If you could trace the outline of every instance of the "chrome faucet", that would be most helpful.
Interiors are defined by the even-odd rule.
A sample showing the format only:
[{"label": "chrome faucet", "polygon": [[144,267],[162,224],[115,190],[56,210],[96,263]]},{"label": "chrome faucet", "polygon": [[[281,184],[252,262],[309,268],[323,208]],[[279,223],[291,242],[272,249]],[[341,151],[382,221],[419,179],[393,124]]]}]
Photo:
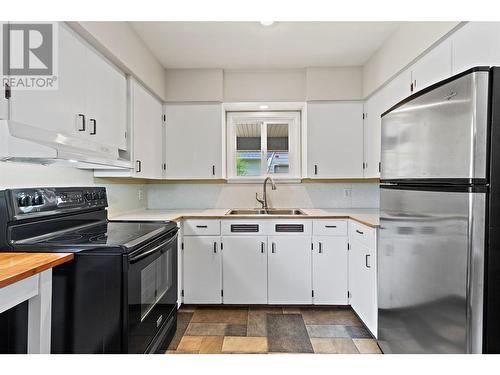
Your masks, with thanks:
[{"label": "chrome faucet", "polygon": [[267,193],[266,189],[267,183],[269,180],[271,182],[271,186],[272,190],[277,190],[276,185],[273,180],[269,175],[264,181],[263,184],[263,199],[259,199],[257,191],[256,194],[256,200],[260,203],[262,204],[262,208],[267,210],[268,208]]}]

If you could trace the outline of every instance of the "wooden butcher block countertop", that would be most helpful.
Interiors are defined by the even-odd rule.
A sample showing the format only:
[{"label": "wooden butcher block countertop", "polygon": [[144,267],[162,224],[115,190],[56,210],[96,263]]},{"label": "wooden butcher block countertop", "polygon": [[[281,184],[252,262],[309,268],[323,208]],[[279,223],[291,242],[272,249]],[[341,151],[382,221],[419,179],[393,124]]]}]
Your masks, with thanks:
[{"label": "wooden butcher block countertop", "polygon": [[0,253],[0,288],[4,287],[59,265],[67,262],[73,259],[74,255],[70,253],[30,253],[7,252],[3,253]]}]

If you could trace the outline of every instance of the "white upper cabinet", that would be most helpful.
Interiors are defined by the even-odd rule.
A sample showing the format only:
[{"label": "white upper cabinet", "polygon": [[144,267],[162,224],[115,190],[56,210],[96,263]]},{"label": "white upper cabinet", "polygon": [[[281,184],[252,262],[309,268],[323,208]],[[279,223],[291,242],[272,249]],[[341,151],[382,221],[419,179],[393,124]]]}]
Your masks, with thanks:
[{"label": "white upper cabinet", "polygon": [[315,102],[307,104],[307,120],[308,178],[363,178],[363,104],[359,102]]},{"label": "white upper cabinet", "polygon": [[412,79],[411,70],[407,69],[389,81],[386,86],[381,89],[380,94],[383,98],[383,108],[382,113],[386,111],[396,104],[410,95],[411,95],[411,87]]},{"label": "white upper cabinet", "polygon": [[364,109],[365,114],[364,125],[364,178],[378,178],[380,175],[379,167],[381,143],[381,114],[386,110],[384,97],[380,91],[373,95],[365,102]]},{"label": "white upper cabinet", "polygon": [[135,176],[142,178],[161,179],[163,171],[162,167],[163,153],[162,143],[163,137],[162,130],[163,122],[162,118],[163,114],[163,106],[161,102],[135,80],[131,80],[130,87],[130,96],[132,135],[133,141],[133,158],[135,169]]},{"label": "white upper cabinet", "polygon": [[114,146],[121,149],[126,149],[126,80],[125,76],[89,47],[63,23],[58,23],[58,88],[54,90],[13,90],[11,100],[11,107],[10,118],[15,121],[65,134],[71,136],[83,137],[105,145]]},{"label": "white upper cabinet", "polygon": [[126,149],[126,131],[127,85],[125,75],[90,48],[87,49],[86,67],[87,71],[86,82],[86,106],[85,111],[88,117],[88,132],[95,141],[104,144],[118,147],[120,149]]},{"label": "white upper cabinet", "polygon": [[170,179],[218,179],[223,178],[222,163],[223,148],[222,143],[222,104],[169,104],[165,105],[166,123],[166,177]]},{"label": "white upper cabinet", "polygon": [[[8,117],[8,101],[5,97],[5,90],[4,92],[5,87],[3,85],[0,89],[0,119],[7,119]],[[8,24],[5,22],[0,22],[0,41],[3,41],[3,28],[5,24]],[[3,72],[3,59],[0,59],[0,72]]]},{"label": "white upper cabinet", "polygon": [[451,40],[447,39],[431,50],[416,62],[411,68],[412,79],[411,90],[413,94],[427,87],[444,79],[449,78],[452,74],[452,44]]},{"label": "white upper cabinet", "polygon": [[487,66],[500,65],[500,22],[469,22],[451,36],[453,45],[453,74],[456,74],[476,66]]},{"label": "white upper cabinet", "polygon": [[85,65],[87,48],[64,24],[59,24],[58,35],[59,39],[58,58],[58,88],[54,90],[37,91],[33,90],[13,90],[11,100],[11,109],[10,118],[15,121],[73,136],[88,137],[87,129],[88,123],[83,122],[85,114],[85,99],[86,75],[87,71]]}]

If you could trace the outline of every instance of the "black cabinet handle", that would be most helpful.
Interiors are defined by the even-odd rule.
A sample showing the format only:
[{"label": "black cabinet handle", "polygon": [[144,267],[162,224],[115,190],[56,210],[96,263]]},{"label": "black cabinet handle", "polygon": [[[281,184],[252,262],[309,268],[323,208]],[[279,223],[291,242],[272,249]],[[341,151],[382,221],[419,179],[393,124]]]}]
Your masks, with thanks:
[{"label": "black cabinet handle", "polygon": [[136,160],[136,173],[140,173],[142,169],[142,164],[141,160]]},{"label": "black cabinet handle", "polygon": [[216,253],[217,253],[217,242],[214,242],[213,247],[213,252]]},{"label": "black cabinet handle", "polygon": [[265,253],[264,252],[265,243],[263,242],[261,242],[261,253]]},{"label": "black cabinet handle", "polygon": [[207,228],[207,225],[196,225],[197,228]]},{"label": "black cabinet handle", "polygon": [[335,228],[338,226],[334,225],[325,225],[326,228]]},{"label": "black cabinet handle", "polygon": [[357,230],[356,231],[357,233],[363,235],[364,233],[364,232]]},{"label": "black cabinet handle", "polygon": [[212,175],[215,176],[215,165],[212,165]]},{"label": "black cabinet handle", "polygon": [[78,127],[78,131],[85,131],[86,127],[85,120],[85,115],[83,114],[78,114],[78,118],[81,119],[80,126]]},{"label": "black cabinet handle", "polygon": [[319,251],[318,251],[320,255],[323,251],[323,247],[322,242],[317,243],[319,244]]},{"label": "black cabinet handle", "polygon": [[371,268],[371,267],[368,263],[368,259],[370,256],[370,254],[366,254],[365,257],[365,264],[366,268]]},{"label": "black cabinet handle", "polygon": [[271,248],[272,246],[272,253],[275,253],[276,251],[276,245],[273,241]]},{"label": "black cabinet handle", "polygon": [[318,173],[318,166],[316,165],[314,165],[314,174],[317,175]]},{"label": "black cabinet handle", "polygon": [[89,120],[91,125],[90,135],[96,135],[96,121],[95,119],[91,119]]}]

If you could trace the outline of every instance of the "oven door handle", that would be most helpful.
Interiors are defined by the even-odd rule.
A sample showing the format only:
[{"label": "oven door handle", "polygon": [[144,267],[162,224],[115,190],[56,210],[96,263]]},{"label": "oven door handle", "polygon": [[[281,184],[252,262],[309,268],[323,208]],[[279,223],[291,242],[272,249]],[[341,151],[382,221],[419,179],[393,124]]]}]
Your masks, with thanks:
[{"label": "oven door handle", "polygon": [[168,240],[158,245],[151,249],[131,257],[129,261],[130,263],[134,263],[156,252],[162,248],[168,246],[176,240],[178,236],[177,232],[175,235]]}]

